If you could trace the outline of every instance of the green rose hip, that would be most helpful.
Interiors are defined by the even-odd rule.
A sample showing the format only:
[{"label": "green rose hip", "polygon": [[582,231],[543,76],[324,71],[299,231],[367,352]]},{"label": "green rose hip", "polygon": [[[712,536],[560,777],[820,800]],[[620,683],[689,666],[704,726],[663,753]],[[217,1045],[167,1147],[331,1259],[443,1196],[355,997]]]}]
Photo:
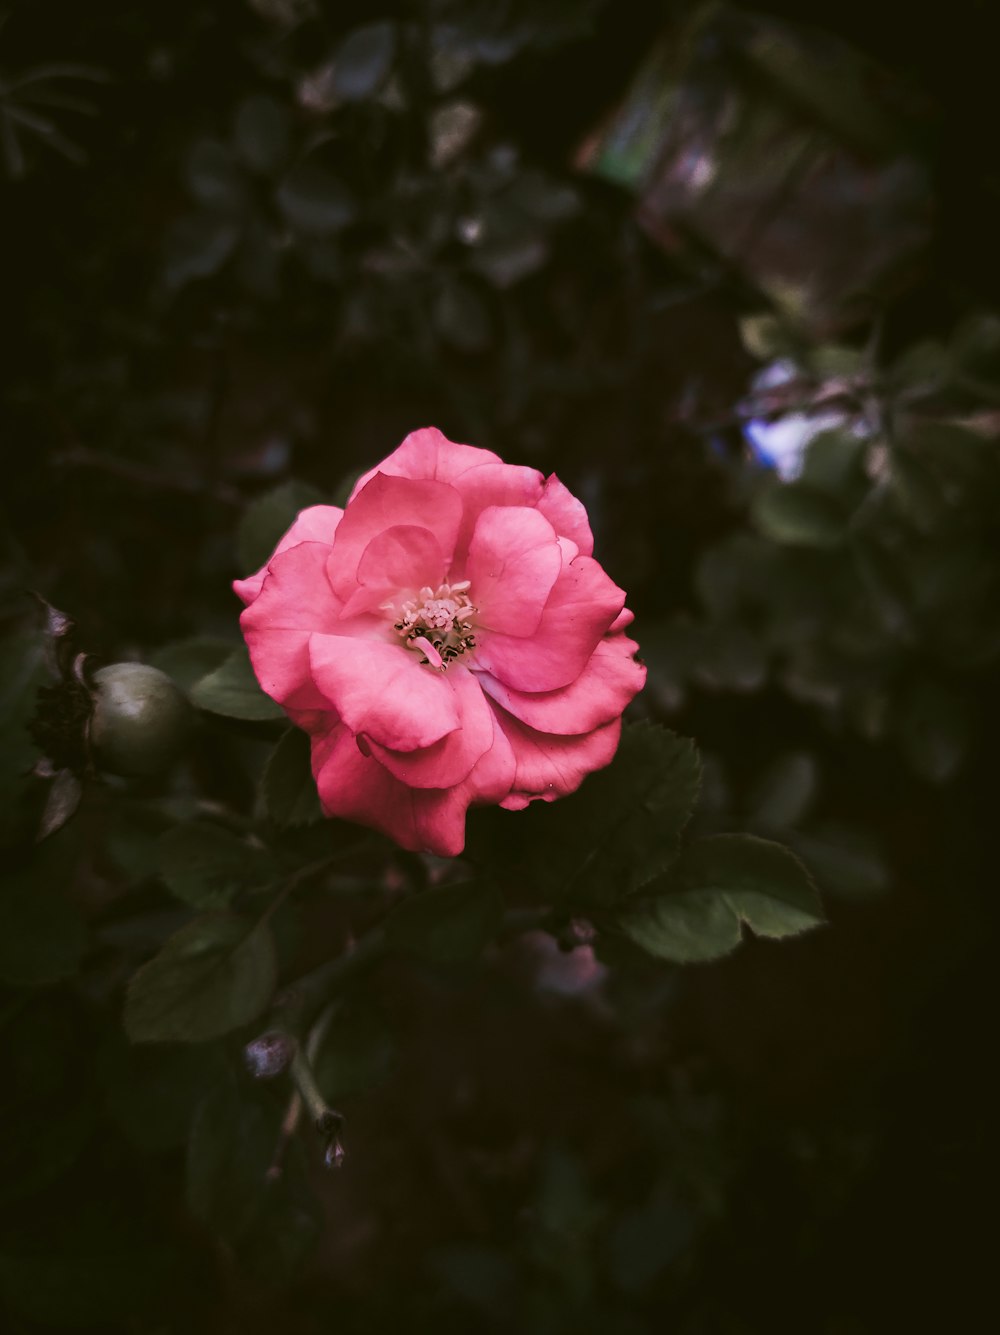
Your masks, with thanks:
[{"label": "green rose hip", "polygon": [[165,768],[175,756],[183,742],[190,720],[191,710],[186,698],[168,676],[154,667],[132,662],[104,666],[94,674],[93,711],[90,726],[90,742],[94,756],[101,768],[116,774],[139,776],[155,774]]}]

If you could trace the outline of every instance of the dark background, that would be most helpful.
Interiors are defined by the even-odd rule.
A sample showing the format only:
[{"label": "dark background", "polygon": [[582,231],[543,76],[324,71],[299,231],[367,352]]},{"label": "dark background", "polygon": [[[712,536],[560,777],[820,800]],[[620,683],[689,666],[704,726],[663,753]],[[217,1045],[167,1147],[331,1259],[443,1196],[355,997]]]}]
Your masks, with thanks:
[{"label": "dark background", "polygon": [[[170,899],[149,868],[135,879],[115,850],[116,802],[209,802],[247,814],[271,733],[206,723],[175,778],[93,790],[72,825],[85,831],[65,882],[103,944],[73,976],[2,991],[5,1200],[0,1235],[0,1319],[10,1331],[531,1330],[858,1333],[959,1324],[972,1317],[989,1273],[985,1163],[996,1112],[987,1029],[992,993],[997,478],[963,492],[947,522],[887,512],[911,619],[855,656],[848,630],[861,597],[847,548],[786,545],[753,516],[768,471],[751,459],[735,411],[759,362],[740,340],[740,318],[768,304],[753,268],[664,250],[636,223],[638,193],[572,167],[580,145],[615,108],[660,33],[680,48],[691,6],[498,4],[63,3],[8,4],[0,35],[3,350],[0,424],[9,624],[20,626],[26,585],[75,618],[82,648],[104,659],[144,658],[189,635],[236,636],[237,523],[247,504],[291,476],[342,502],[349,482],[421,424],[558,474],[589,507],[601,561],[628,593],[652,683],[635,710],[696,739],[709,762],[700,820],[707,829],[744,829],[783,758],[806,756],[819,795],[781,827],[824,889],[831,925],[794,943],[750,941],[726,961],[684,969],[608,957],[604,983],[574,981],[550,939],[498,947],[478,969],[383,968],[367,983],[360,1074],[342,1100],[351,1127],[348,1164],[331,1176],[303,1140],[300,1199],[241,1233],[239,1174],[207,1189],[191,1165],[191,1115],[211,1125],[217,1159],[257,1114],[270,1126],[281,1100],[250,1086],[231,1043],[203,1055],[127,1055],[118,1020],[123,979],[156,943],[141,931],[111,960],[108,928],[126,891],[152,916]],[[924,339],[941,341],[997,302],[998,171],[990,7],[964,0],[947,8],[769,4],[766,14],[846,38],[910,91],[907,152],[924,166],[933,196],[931,241],[904,278],[872,296],[872,319],[800,338],[800,347],[863,347],[878,323],[880,375]],[[794,571],[811,651],[838,649],[831,692],[795,690],[790,601],[705,599],[707,558],[748,533],[778,572]],[[397,23],[391,69],[404,101],[385,100],[389,74],[358,95],[323,105],[309,82],[359,25]],[[266,96],[285,117],[288,145],[259,170],[239,155],[238,108]],[[430,117],[455,99],[480,109],[476,133],[443,161]],[[470,68],[454,89],[436,88],[430,70],[442,23],[460,33]],[[317,199],[281,202],[289,165],[309,157],[329,174]],[[994,362],[943,409],[942,417],[991,407],[999,384]],[[51,74],[56,104],[18,104],[17,76],[70,63],[88,71]],[[341,901],[310,904],[308,924],[340,949],[351,915]],[[947,717],[913,722],[909,703],[925,679],[948,695]],[[496,227],[490,253],[460,239],[463,218]],[[876,486],[860,474],[836,501],[852,515]],[[862,680],[891,722],[859,727]],[[687,645],[678,669],[676,625],[715,627]],[[953,464],[943,449],[934,474],[942,494]],[[839,244],[822,231],[809,239],[823,257]],[[33,858],[19,830],[11,867]]]}]

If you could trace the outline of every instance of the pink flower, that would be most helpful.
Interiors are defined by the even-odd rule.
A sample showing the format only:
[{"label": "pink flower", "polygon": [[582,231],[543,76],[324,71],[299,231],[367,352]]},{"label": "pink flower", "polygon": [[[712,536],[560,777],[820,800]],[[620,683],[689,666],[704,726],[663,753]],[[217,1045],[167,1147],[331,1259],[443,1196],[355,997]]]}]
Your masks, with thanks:
[{"label": "pink flower", "polygon": [[448,856],[462,852],[466,811],[471,804],[496,804],[513,809],[572,793],[589,773],[609,763],[619,742],[622,711],[644,684],[645,669],[633,659],[637,646],[623,632],[632,620],[621,591],[592,557],[593,540],[584,508],[559,481],[528,467],[505,465],[493,452],[451,442],[433,427],[412,432],[389,458],[358,481],[344,509],[316,505],[300,513],[264,569],[233,586],[246,605],[240,622],[259,683],[312,738],[312,767],[325,813],[381,829],[403,847]]}]

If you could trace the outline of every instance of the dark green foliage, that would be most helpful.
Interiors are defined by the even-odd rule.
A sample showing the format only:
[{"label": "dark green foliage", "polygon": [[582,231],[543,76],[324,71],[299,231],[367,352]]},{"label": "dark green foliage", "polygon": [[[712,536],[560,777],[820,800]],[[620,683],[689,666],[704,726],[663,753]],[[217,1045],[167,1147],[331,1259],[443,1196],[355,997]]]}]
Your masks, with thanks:
[{"label": "dark green foliage", "polygon": [[315,1061],[317,1083],[325,1098],[334,1105],[353,1095],[361,1094],[385,1081],[393,1065],[396,1055],[396,1046],[392,1032],[383,1015],[375,1007],[361,1003],[346,1003],[338,1007],[324,1030]]},{"label": "dark green foliage", "polygon": [[323,502],[324,498],[316,488],[294,481],[290,481],[256,499],[247,509],[240,523],[237,538],[237,552],[241,568],[249,574],[264,566],[282,537],[300,511],[310,506]]},{"label": "dark green foliage", "polygon": [[536,804],[526,819],[532,841],[529,866],[534,879],[554,900],[590,909],[618,903],[662,871],[676,854],[679,838],[692,812],[698,794],[700,761],[692,743],[652,724],[639,724],[626,728],[613,765],[587,779],[573,803]]},{"label": "dark green foliage", "polygon": [[619,925],[634,941],[655,956],[677,963],[716,959],[738,946],[744,924],[758,936],[779,937],[797,934],[821,923],[824,918],[816,890],[802,864],[782,845],[748,835],[719,835],[695,841],[662,882],[646,889],[642,903],[619,917]]},{"label": "dark green foliage", "polygon": [[435,962],[452,962],[475,958],[493,937],[502,917],[503,901],[495,885],[488,882],[460,882],[455,884],[426,890],[400,902],[385,919],[386,938],[391,948]]},{"label": "dark green foliage", "polygon": [[129,986],[124,1015],[125,1030],[134,1042],[199,1042],[218,1037],[246,1024],[260,1014],[273,993],[275,980],[274,949],[269,927],[231,914],[213,913],[195,919],[168,940],[161,951],[135,974]]},{"label": "dark green foliage", "polygon": [[284,714],[280,706],[263,693],[254,675],[246,648],[241,646],[230,654],[221,665],[196,682],[191,691],[191,701],[201,709],[230,718],[252,721],[262,721],[283,718]]},{"label": "dark green foliage", "polygon": [[156,853],[161,876],[172,893],[197,909],[225,908],[240,890],[248,886],[260,886],[275,878],[277,867],[264,849],[254,847],[221,827],[202,822],[173,825],[159,841]]},{"label": "dark green foliage", "polygon": [[310,749],[308,737],[298,729],[290,729],[280,740],[267,762],[261,785],[261,799],[264,815],[278,827],[295,827],[310,824],[320,819],[322,814],[310,764]]}]

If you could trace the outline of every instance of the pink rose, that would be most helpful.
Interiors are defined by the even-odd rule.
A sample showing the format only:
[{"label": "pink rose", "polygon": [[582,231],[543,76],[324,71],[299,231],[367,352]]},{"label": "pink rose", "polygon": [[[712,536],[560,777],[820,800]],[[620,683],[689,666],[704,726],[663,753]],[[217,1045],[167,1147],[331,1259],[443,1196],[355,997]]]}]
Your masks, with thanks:
[{"label": "pink rose", "polygon": [[637,645],[623,633],[633,616],[624,607],[625,596],[592,557],[593,540],[584,508],[554,475],[546,479],[534,468],[506,465],[490,451],[451,442],[433,427],[412,432],[389,458],[358,481],[344,509],[316,505],[300,513],[265,568],[233,586],[246,604],[241,624],[258,682],[312,738],[312,767],[325,813],[379,828],[405,848],[450,856],[462,852],[466,811],[475,802],[517,809],[574,792],[587,774],[610,763],[619,741],[622,711],[644,684],[645,669],[633,659]]}]

